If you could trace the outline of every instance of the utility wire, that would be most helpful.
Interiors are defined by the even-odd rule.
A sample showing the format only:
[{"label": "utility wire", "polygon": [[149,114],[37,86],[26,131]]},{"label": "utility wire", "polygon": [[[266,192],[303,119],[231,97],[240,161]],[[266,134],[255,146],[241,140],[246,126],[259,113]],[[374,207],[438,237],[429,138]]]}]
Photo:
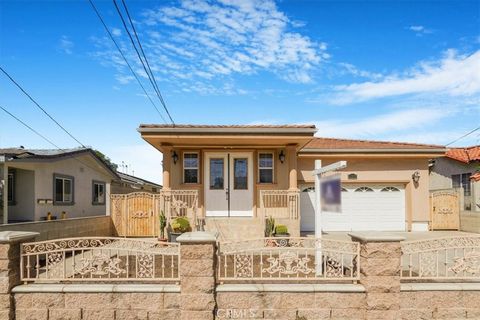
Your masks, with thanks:
[{"label": "utility wire", "polygon": [[[151,76],[152,76],[153,82],[155,86],[157,91],[160,95],[161,100],[164,105],[165,103],[163,97],[160,92],[157,81],[156,82],[155,76],[152,70],[151,69],[149,62],[143,49],[143,47],[139,38],[135,27],[132,20],[125,0],[122,0],[122,3],[133,31],[138,44],[143,57],[146,63]],[[168,114],[168,110],[166,110],[167,112]]]},{"label": "utility wire", "polygon": [[56,120],[42,107],[36,102],[38,101],[34,100],[30,94],[26,92],[26,90],[16,81],[13,78],[9,73],[7,73],[5,69],[0,66],[0,70],[21,90],[34,104],[58,126],[73,139],[83,147],[85,148],[85,145],[82,143],[76,138],[67,130]]},{"label": "utility wire", "polygon": [[140,80],[136,73],[126,58],[123,52],[111,33],[104,21],[102,17],[96,7],[92,1],[93,0],[88,0],[96,14],[106,31],[112,41],[120,54],[127,65],[129,69],[135,78],[145,94],[150,102],[164,122],[167,123],[166,119],[164,117],[156,105],[153,101]]},{"label": "utility wire", "polygon": [[478,127],[474,129],[465,134],[449,143],[444,146],[448,146],[460,140],[477,131],[480,130],[480,127]]},{"label": "utility wire", "polygon": [[[116,0],[113,0],[114,5],[119,16],[121,20],[125,30],[127,33],[137,55],[149,80],[157,95],[159,99],[169,118],[173,125],[175,124],[173,119],[170,114],[162,96],[158,88],[158,86],[154,80],[153,75],[149,73],[150,68],[147,68],[139,51],[132,36],[120,9],[117,4]],[[148,64],[146,56],[143,57]],[[131,24],[133,25],[132,21],[130,20]],[[138,36],[137,39],[139,42]]]},{"label": "utility wire", "polygon": [[[34,133],[62,152],[68,152],[68,150],[63,149],[40,133],[25,122],[13,114],[4,107],[0,105],[0,109],[1,109],[7,114],[27,128]],[[72,158],[89,168],[96,171],[97,169],[85,163],[79,159],[75,157]],[[89,148],[85,147],[83,147],[87,149]]]}]

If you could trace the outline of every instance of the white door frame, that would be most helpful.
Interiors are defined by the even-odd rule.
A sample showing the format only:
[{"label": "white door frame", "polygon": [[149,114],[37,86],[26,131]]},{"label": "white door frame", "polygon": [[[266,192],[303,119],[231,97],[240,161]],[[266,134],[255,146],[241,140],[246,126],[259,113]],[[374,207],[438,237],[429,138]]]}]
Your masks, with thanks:
[{"label": "white door frame", "polygon": [[[253,152],[231,151],[233,152],[204,152],[204,193],[206,217],[253,217],[254,173]],[[247,158],[247,190],[235,190],[234,185],[234,158]],[[223,178],[223,189],[214,190],[210,189],[210,159],[224,159]]]}]

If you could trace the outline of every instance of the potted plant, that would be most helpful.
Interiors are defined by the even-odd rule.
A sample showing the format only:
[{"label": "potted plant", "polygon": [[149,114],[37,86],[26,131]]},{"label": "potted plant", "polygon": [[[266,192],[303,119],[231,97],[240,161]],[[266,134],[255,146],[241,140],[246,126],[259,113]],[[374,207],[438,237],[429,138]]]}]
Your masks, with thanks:
[{"label": "potted plant", "polygon": [[183,233],[191,231],[191,228],[190,223],[188,219],[184,217],[177,217],[170,223],[171,231],[169,234],[169,241],[172,242],[176,242],[176,238],[182,234]]},{"label": "potted plant", "polygon": [[[273,237],[275,229],[275,219],[271,216],[265,219],[265,238],[269,238]],[[270,247],[275,245],[275,241],[271,239],[266,239],[265,242],[265,246]]]},{"label": "potted plant", "polygon": [[[291,235],[288,233],[288,229],[286,225],[278,224],[280,225],[275,226],[275,230],[274,237],[281,238],[287,238]],[[289,241],[287,240],[289,239],[280,239],[276,241],[277,246],[288,246]]]},{"label": "potted plant", "polygon": [[163,210],[162,210],[159,216],[159,222],[160,232],[159,241],[166,242],[167,240],[165,237],[165,229],[167,225],[167,220]]}]

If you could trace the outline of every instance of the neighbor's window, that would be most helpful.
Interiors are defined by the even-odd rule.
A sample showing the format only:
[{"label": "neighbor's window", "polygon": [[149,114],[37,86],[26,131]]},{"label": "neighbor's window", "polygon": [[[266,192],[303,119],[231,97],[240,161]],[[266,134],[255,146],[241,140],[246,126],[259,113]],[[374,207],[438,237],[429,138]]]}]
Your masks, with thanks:
[{"label": "neighbor's window", "polygon": [[93,181],[92,186],[93,187],[92,194],[93,198],[92,199],[92,204],[95,205],[104,205],[105,203],[105,182]]},{"label": "neighbor's window", "polygon": [[15,202],[15,174],[13,173],[8,173],[8,201],[9,205],[13,205]]},{"label": "neighbor's window", "polygon": [[54,204],[64,205],[73,204],[73,196],[74,178],[70,176],[58,175],[54,175]]},{"label": "neighbor's window", "polygon": [[452,187],[455,188],[463,188],[464,192],[464,196],[470,196],[471,194],[471,186],[470,179],[471,173],[463,173],[465,174],[460,174],[452,175]]},{"label": "neighbor's window", "polygon": [[259,175],[259,183],[273,183],[273,173],[274,167],[273,153],[259,153],[258,159]]},{"label": "neighbor's window", "polygon": [[183,157],[184,179],[184,183],[197,183],[200,181],[198,180],[199,164],[198,153],[184,153]]}]

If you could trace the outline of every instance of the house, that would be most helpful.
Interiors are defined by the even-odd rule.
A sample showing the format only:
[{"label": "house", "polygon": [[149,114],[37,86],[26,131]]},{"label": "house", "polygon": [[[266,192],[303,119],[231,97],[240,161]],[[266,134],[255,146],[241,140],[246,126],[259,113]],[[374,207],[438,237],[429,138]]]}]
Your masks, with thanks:
[{"label": "house", "polygon": [[103,158],[90,148],[83,148],[63,150],[39,150],[19,148],[0,149],[0,171],[2,203],[0,213],[3,219],[3,223],[12,222],[35,221],[46,219],[49,211],[54,218],[61,219],[63,211],[68,219],[73,217],[103,215],[109,212],[109,203],[110,185],[113,179],[119,179],[116,173]]},{"label": "house", "polygon": [[447,151],[444,157],[437,158],[431,163],[430,186],[431,191],[436,190],[455,188],[460,189],[461,187],[460,196],[461,210],[480,212],[480,145],[463,148],[452,148]]},{"label": "house", "polygon": [[141,125],[138,130],[144,140],[163,153],[163,190],[195,190],[198,194],[198,215],[205,218],[205,229],[218,231],[221,237],[254,237],[263,234],[264,217],[273,216],[278,223],[286,224],[291,234],[297,236],[302,232],[310,232],[314,229],[313,190],[314,178],[312,174],[315,159],[321,160],[323,166],[345,159],[349,165],[341,171],[343,212],[324,214],[322,221],[325,231],[374,230],[428,230],[429,219],[429,180],[428,171],[429,159],[442,156],[446,150],[441,146],[404,143],[319,138],[315,137],[316,127],[311,125]]},{"label": "house", "polygon": [[161,190],[162,186],[158,184],[135,176],[117,171],[117,176],[118,174],[119,179],[112,181],[111,188],[111,194],[125,194],[135,192],[147,192],[156,193]]}]

